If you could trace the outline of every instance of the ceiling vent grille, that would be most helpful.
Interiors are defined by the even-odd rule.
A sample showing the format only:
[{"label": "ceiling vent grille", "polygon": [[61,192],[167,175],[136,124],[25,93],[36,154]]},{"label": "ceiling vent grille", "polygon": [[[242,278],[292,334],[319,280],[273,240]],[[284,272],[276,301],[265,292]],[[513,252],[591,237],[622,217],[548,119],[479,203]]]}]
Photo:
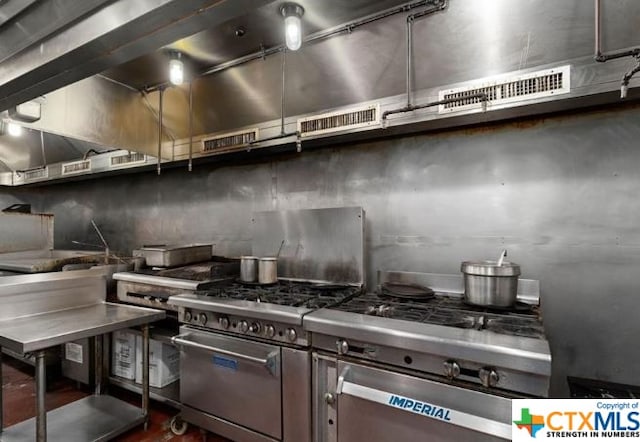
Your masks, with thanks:
[{"label": "ceiling vent grille", "polygon": [[131,152],[131,153],[113,156],[110,159],[110,165],[111,167],[127,165],[131,164],[144,163],[146,162],[146,156],[147,155],[135,152]]},{"label": "ceiling vent grille", "polygon": [[257,141],[259,136],[259,131],[257,128],[249,130],[225,134],[203,140],[203,145],[202,152],[217,152],[231,150],[235,148],[248,145],[253,142]]},{"label": "ceiling vent grille", "polygon": [[44,179],[48,178],[49,174],[48,167],[44,167],[25,171],[22,173],[25,181],[32,181],[37,180]]},{"label": "ceiling vent grille", "polygon": [[302,137],[318,135],[371,126],[380,124],[380,108],[379,104],[375,104],[360,108],[345,111],[343,110],[304,118],[297,120],[297,129]]},{"label": "ceiling vent grille", "polygon": [[485,93],[490,104],[495,105],[517,102],[570,93],[570,65],[515,76],[503,76],[499,78],[478,80],[461,87],[440,91],[439,100],[459,99],[459,100],[439,106],[439,113],[444,113],[469,109],[474,109],[480,107],[483,100],[477,97],[465,99],[465,97]]},{"label": "ceiling vent grille", "polygon": [[76,174],[79,173],[86,172],[91,170],[91,161],[90,159],[84,160],[66,163],[62,164],[62,175]]}]

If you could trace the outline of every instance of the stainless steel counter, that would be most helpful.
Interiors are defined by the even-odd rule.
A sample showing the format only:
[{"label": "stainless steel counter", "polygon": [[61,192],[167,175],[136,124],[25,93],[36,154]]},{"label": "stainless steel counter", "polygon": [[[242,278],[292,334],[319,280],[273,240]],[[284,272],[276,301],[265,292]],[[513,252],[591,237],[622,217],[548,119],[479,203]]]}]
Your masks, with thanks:
[{"label": "stainless steel counter", "polygon": [[[3,430],[2,421],[2,389],[0,388],[0,441],[33,440],[44,442],[49,438],[53,440],[73,441],[78,440],[102,441],[109,440],[147,420],[149,397],[149,323],[165,318],[165,311],[104,302],[106,290],[105,276],[88,270],[58,274],[28,275],[0,278],[0,297],[3,307],[0,311],[0,365],[3,347],[21,354],[31,353],[35,356],[36,376],[36,417]],[[95,368],[96,372],[96,395],[54,410],[47,415],[45,404],[45,391],[46,375],[45,350],[63,343],[96,336]],[[142,357],[142,407],[138,409],[120,400],[101,395],[103,335],[116,330],[138,325],[142,327],[143,342]],[[2,385],[2,373],[0,369],[0,386]]]},{"label": "stainless steel counter", "polygon": [[100,258],[105,253],[101,252],[78,250],[31,250],[25,251],[0,254],[0,270],[5,270],[22,273],[34,273],[60,271],[65,264],[88,263],[98,263]]},{"label": "stainless steel counter", "polygon": [[108,303],[91,305],[32,315],[8,320],[0,321],[0,347],[6,347],[21,354],[51,347],[75,340],[108,333],[120,329],[141,325],[165,318],[165,311]]}]

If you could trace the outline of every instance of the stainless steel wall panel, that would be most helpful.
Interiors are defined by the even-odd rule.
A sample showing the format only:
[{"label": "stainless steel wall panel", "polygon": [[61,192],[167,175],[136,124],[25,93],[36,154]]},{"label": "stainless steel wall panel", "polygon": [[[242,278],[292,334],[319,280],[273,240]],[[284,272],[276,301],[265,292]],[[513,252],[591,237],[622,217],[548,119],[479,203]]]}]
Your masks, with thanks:
[{"label": "stainless steel wall panel", "polygon": [[640,161],[636,140],[640,137],[639,106],[379,141],[294,154],[276,161],[232,166],[197,166],[193,173],[172,169],[159,178],[152,173],[52,186],[42,189],[13,190],[1,196],[33,203],[37,210],[56,213],[56,244],[61,247],[71,246],[70,240],[96,241],[88,220],[95,219],[114,249],[124,251],[152,241],[217,243],[215,254],[237,255],[251,251],[251,216],[254,211],[362,205],[367,214],[365,244],[369,287],[374,286],[376,270],[397,270],[456,274],[462,260],[494,258],[502,248],[508,248],[510,259],[522,265],[522,278],[539,279],[543,314],[553,355],[552,395],[568,395],[565,378],[569,375],[635,384],[640,362],[628,349],[634,347],[638,328],[636,317],[636,269],[640,263],[640,229],[635,221],[640,212],[638,165]]},{"label": "stainless steel wall panel", "polygon": [[[28,250],[49,250],[54,248],[54,217],[50,214],[0,213],[0,253],[3,253]],[[7,206],[0,206],[3,209]]]},{"label": "stainless steel wall panel", "polygon": [[278,266],[278,277],[309,281],[318,281],[348,284],[363,285],[365,281],[364,256],[364,232],[365,214],[361,207],[344,207],[326,208],[316,207],[312,210],[298,210],[257,212],[253,214],[252,255],[260,257],[276,256],[279,251]]}]

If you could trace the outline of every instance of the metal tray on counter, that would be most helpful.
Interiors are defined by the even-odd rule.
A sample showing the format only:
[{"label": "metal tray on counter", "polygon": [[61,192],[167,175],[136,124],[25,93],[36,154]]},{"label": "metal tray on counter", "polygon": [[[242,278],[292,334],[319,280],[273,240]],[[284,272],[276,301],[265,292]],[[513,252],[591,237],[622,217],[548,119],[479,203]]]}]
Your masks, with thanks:
[{"label": "metal tray on counter", "polygon": [[212,244],[196,244],[192,245],[146,245],[139,249],[133,252],[133,256],[140,256],[145,258],[147,266],[154,267],[176,267],[198,262],[209,261],[212,256]]}]

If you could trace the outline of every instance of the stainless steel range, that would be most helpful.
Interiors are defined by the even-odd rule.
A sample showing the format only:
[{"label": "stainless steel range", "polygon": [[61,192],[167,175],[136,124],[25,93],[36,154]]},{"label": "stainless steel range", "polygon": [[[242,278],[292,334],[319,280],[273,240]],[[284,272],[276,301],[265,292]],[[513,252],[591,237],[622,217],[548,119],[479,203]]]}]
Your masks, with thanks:
[{"label": "stainless steel range", "polygon": [[279,283],[271,286],[249,285],[237,283],[223,284],[196,293],[172,296],[167,303],[179,308],[180,334],[172,340],[181,348],[181,390],[182,418],[186,421],[236,441],[263,442],[311,442],[311,338],[303,326],[303,317],[316,309],[337,305],[360,294],[364,278],[363,241],[364,212],[359,208],[332,209],[259,213],[254,215],[253,255],[262,256],[275,253],[284,240],[284,246],[278,262]]},{"label": "stainless steel range", "polygon": [[[467,306],[463,300],[462,276],[393,272],[380,272],[378,294],[366,294],[305,316],[303,328],[311,332],[313,345],[318,351],[313,353],[314,440],[346,442],[365,440],[369,442],[411,439],[418,434],[431,441],[488,441],[511,440],[511,397],[547,396],[551,369],[551,355],[537,307],[539,298],[537,281],[520,280],[518,302],[512,310],[491,310]],[[430,288],[435,291],[412,301],[384,291],[386,281]]]}]

